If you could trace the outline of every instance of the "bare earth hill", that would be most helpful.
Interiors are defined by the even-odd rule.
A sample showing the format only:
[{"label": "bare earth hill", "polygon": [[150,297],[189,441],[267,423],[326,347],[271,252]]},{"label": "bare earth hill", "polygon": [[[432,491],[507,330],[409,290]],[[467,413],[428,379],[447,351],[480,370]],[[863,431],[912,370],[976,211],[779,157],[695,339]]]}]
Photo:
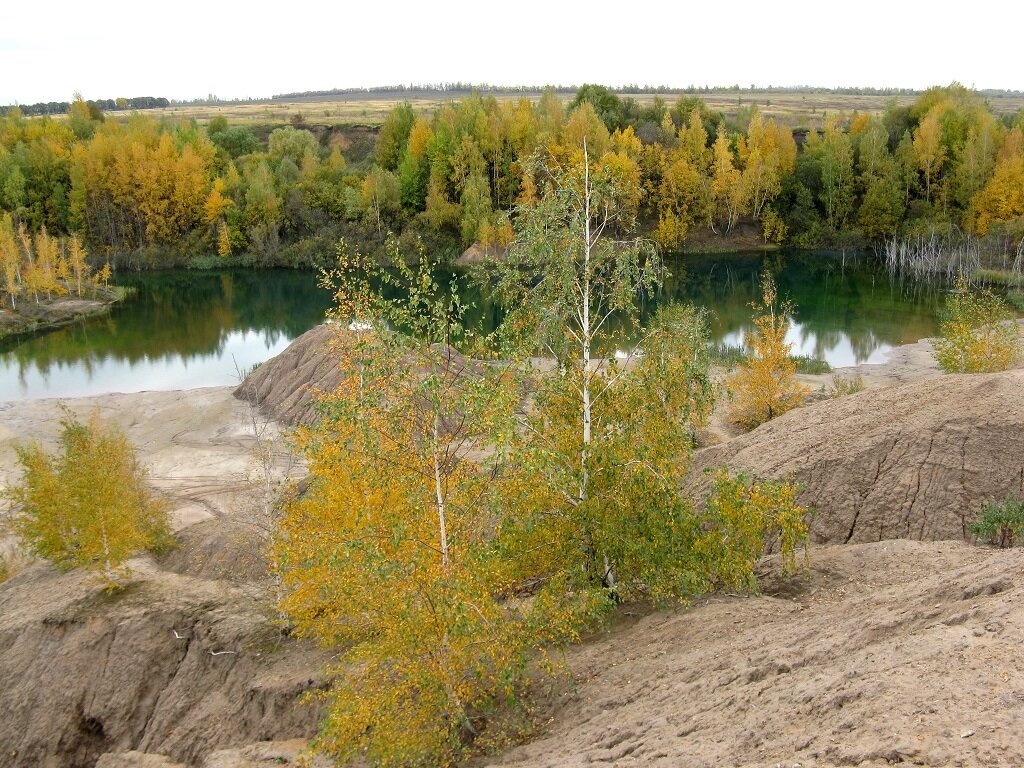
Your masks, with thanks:
[{"label": "bare earth hill", "polygon": [[1024,759],[1024,558],[1020,551],[994,551],[959,542],[889,541],[815,549],[809,573],[789,581],[769,577],[762,598],[714,597],[683,611],[654,613],[601,639],[570,651],[569,665],[581,681],[576,692],[535,741],[480,764],[527,768],[567,768],[590,765],[704,768],[799,766],[877,766],[899,763],[933,766],[1022,766]]},{"label": "bare earth hill", "polygon": [[236,397],[259,405],[282,424],[308,423],[314,418],[313,399],[315,391],[328,392],[336,388],[340,380],[337,360],[330,352],[330,341],[335,330],[331,325],[321,324],[301,335],[282,352],[250,373],[234,392]]},{"label": "bare earth hill", "polygon": [[138,579],[123,594],[108,596],[85,582],[81,573],[60,574],[46,565],[32,566],[0,586],[0,765],[10,768],[91,768],[104,753],[131,749],[166,755],[191,766],[216,749],[281,738],[309,737],[316,730],[318,708],[299,704],[301,694],[319,685],[323,654],[282,638],[258,593],[230,583],[174,574],[141,559],[134,561]]},{"label": "bare earth hill", "polygon": [[805,485],[799,500],[818,511],[811,524],[815,542],[852,543],[898,538],[927,540],[962,539],[969,535],[966,527],[986,498],[1002,499],[1008,493],[1024,494],[1024,369],[993,374],[938,376],[901,385],[868,390],[839,399],[823,401],[790,412],[742,436],[697,452],[690,482],[696,488],[706,484],[704,470],[726,465],[735,470],[744,469],[763,479],[793,479]]},{"label": "bare earth hill", "polygon": [[[700,469],[728,464],[767,477],[792,477],[806,484],[803,501],[819,509],[813,525],[817,541],[804,574],[783,580],[768,561],[763,595],[701,598],[690,607],[631,616],[566,653],[577,682],[568,697],[553,697],[546,722],[532,741],[476,765],[539,766],[878,766],[900,762],[930,766],[1024,766],[1024,551],[996,551],[963,540],[965,523],[984,498],[1024,491],[1024,370],[981,376],[912,376],[841,399],[816,403],[697,455],[693,486],[706,482]],[[79,573],[61,574],[46,565],[30,565],[0,585],[0,765],[4,768],[258,768],[295,764],[318,720],[317,709],[297,703],[303,693],[322,686],[323,653],[280,636],[257,552],[242,532],[252,445],[246,406],[221,389],[105,396],[68,403],[79,413],[96,407],[123,426],[152,470],[151,481],[171,500],[180,548],[160,558],[137,558],[135,583],[123,593],[105,597]],[[323,353],[331,332],[321,325],[260,368],[243,385],[284,422],[310,418],[308,388],[331,389],[336,363]],[[52,401],[0,404],[0,482],[18,472],[11,445],[29,434],[53,445],[60,411]]]}]

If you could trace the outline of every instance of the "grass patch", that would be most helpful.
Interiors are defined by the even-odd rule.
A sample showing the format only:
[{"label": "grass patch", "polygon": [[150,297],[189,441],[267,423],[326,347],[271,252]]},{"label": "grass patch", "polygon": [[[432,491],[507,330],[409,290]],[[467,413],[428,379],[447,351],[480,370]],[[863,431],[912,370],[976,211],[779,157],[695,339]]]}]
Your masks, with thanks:
[{"label": "grass patch", "polygon": [[994,285],[1014,287],[1024,287],[1024,274],[1010,270],[990,269],[976,269],[971,274],[971,282],[987,285]]},{"label": "grass patch", "polygon": [[1024,313],[1024,291],[1018,290],[1013,291],[1009,291],[1006,297],[1007,303],[1017,311],[1017,312]]},{"label": "grass patch", "polygon": [[865,389],[865,384],[861,375],[857,373],[852,378],[848,377],[844,377],[837,374],[832,376],[832,388],[830,395],[833,399],[856,393]]},{"label": "grass patch", "polygon": [[732,345],[720,343],[710,344],[710,355],[712,364],[728,368],[732,368],[747,362],[747,355],[742,345]]},{"label": "grass patch", "polygon": [[256,265],[256,260],[251,254],[241,254],[224,257],[217,255],[198,255],[190,257],[186,263],[186,269],[200,271],[220,270],[234,268],[248,268]]},{"label": "grass patch", "polygon": [[790,358],[796,365],[797,373],[812,375],[818,375],[832,372],[832,366],[824,360],[819,359],[804,355],[791,355]]}]

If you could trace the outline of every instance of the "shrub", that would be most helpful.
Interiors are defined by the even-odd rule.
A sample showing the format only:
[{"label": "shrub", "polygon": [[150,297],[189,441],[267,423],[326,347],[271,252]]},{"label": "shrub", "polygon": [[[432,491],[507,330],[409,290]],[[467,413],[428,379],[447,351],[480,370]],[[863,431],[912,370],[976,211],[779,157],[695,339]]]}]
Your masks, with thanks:
[{"label": "shrub", "polygon": [[978,538],[1000,547],[1024,546],[1024,501],[1008,495],[1001,503],[992,501],[984,503],[978,520],[970,526],[970,531]]},{"label": "shrub", "polygon": [[742,473],[732,477],[724,468],[714,472],[714,483],[706,501],[705,519],[701,526],[706,530],[696,544],[697,556],[713,566],[708,574],[716,588],[741,588],[756,590],[756,565],[763,555],[778,551],[782,558],[783,574],[797,571],[799,549],[806,546],[808,535],[806,519],[810,512],[795,501],[799,487],[792,483],[755,482]]},{"label": "shrub", "polygon": [[730,414],[732,421],[747,428],[753,428],[802,404],[807,395],[808,389],[793,379],[798,364],[790,357],[791,345],[785,341],[789,325],[788,315],[794,310],[789,302],[777,303],[778,295],[773,279],[767,272],[762,281],[762,302],[751,304],[757,313],[754,318],[754,330],[745,335],[744,342],[750,352],[747,360],[728,381],[734,396]]},{"label": "shrub", "polygon": [[120,430],[102,425],[96,414],[84,425],[70,415],[62,421],[61,451],[54,455],[47,454],[38,442],[16,449],[23,472],[22,481],[5,491],[13,514],[13,528],[22,546],[32,554],[49,560],[62,569],[81,567],[97,572],[107,588],[114,588],[127,571],[121,564],[142,549],[161,549],[171,542],[165,503],[154,497],[145,484],[146,471],[137,463],[134,449]]},{"label": "shrub", "polygon": [[865,386],[862,376],[858,373],[851,378],[835,375],[832,378],[832,385],[831,398],[837,398],[859,392],[863,390]]},{"label": "shrub", "polygon": [[1020,355],[1020,343],[1017,326],[1013,321],[1013,314],[1003,300],[987,289],[979,291],[971,290],[965,279],[960,278],[947,298],[942,322],[939,329],[940,337],[934,342],[935,356],[940,366],[946,373],[981,373],[1005,370],[1014,364]]}]

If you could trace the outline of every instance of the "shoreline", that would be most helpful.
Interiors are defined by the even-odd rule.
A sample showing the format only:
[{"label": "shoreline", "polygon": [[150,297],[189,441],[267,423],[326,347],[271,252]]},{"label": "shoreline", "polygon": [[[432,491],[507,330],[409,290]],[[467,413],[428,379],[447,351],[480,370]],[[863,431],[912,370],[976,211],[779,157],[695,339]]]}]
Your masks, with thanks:
[{"label": "shoreline", "polygon": [[21,338],[49,332],[82,320],[106,314],[117,304],[126,298],[128,291],[122,287],[112,286],[103,289],[98,295],[88,298],[77,297],[70,295],[61,297],[42,303],[31,302],[25,298],[14,311],[4,307],[0,312],[0,343],[17,341]]}]

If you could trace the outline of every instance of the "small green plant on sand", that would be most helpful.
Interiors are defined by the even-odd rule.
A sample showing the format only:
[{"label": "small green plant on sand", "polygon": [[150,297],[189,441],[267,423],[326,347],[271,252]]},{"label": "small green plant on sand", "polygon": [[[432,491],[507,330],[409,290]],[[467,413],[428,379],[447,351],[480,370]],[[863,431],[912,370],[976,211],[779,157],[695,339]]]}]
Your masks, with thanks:
[{"label": "small green plant on sand", "polygon": [[964,278],[960,278],[946,300],[944,315],[939,331],[940,337],[934,341],[935,356],[941,369],[948,373],[983,373],[1005,370],[1015,364],[1021,354],[1021,345],[1017,326],[1013,321],[1013,314],[1002,299],[987,289],[979,291],[972,290]]},{"label": "small green plant on sand", "polygon": [[856,393],[865,389],[865,385],[862,376],[858,373],[851,377],[847,377],[836,374],[832,376],[832,386],[830,394],[831,398],[837,398]]},{"label": "small green plant on sand", "polygon": [[970,531],[979,539],[1004,548],[1024,545],[1024,501],[1009,495],[1001,502],[990,501],[984,503],[978,520],[970,526]]},{"label": "small green plant on sand", "polygon": [[60,451],[51,455],[37,442],[15,449],[23,472],[21,482],[13,485],[5,492],[11,516],[12,527],[23,548],[33,555],[49,560],[62,569],[83,568],[93,571],[108,589],[116,588],[129,571],[123,563],[142,549],[162,549],[171,542],[166,506],[145,484],[146,472],[137,461],[133,447],[120,429],[102,424],[95,414],[84,424],[69,413],[61,422]]}]

